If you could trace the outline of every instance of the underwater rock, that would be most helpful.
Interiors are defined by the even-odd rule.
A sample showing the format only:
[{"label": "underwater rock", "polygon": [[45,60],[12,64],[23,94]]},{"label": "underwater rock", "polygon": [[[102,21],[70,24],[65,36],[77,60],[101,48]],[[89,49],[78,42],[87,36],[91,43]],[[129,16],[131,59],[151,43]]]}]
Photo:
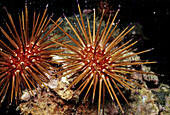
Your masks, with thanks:
[{"label": "underwater rock", "polygon": [[[22,92],[21,98],[20,98],[20,101],[29,101],[31,98],[32,97],[37,94],[37,90],[39,91],[41,91],[41,88],[38,85],[37,90],[34,89],[34,90],[32,90],[32,92],[27,89],[26,89]],[[33,92],[33,94],[32,93]],[[33,94],[35,94],[33,95]]]},{"label": "underwater rock", "polygon": [[157,102],[159,106],[160,114],[161,115],[169,115],[170,113],[170,89],[169,85],[163,84],[162,84],[156,89],[152,89],[152,93],[156,95]]},{"label": "underwater rock", "polygon": [[166,100],[164,107],[162,109],[161,115],[169,115],[170,113],[170,92],[168,96],[165,96],[165,100]]},{"label": "underwater rock", "polygon": [[53,89],[61,98],[68,101],[69,100],[73,97],[73,90],[69,89],[67,91],[67,86],[69,85],[63,82],[58,80],[56,84],[57,84],[57,87]]},{"label": "underwater rock", "polygon": [[62,114],[63,111],[61,106],[65,105],[64,104],[64,101],[57,96],[53,93],[52,93],[49,91],[42,90],[41,92],[37,94],[38,95],[29,101],[24,103],[21,103],[19,106],[21,113],[22,114],[26,115],[30,114],[35,115],[39,114],[40,115],[40,114],[43,115],[41,114],[48,115],[46,114],[54,115],[54,114],[58,115]]},{"label": "underwater rock", "polygon": [[[157,85],[159,81],[158,76],[153,74],[144,74],[142,75],[144,79],[144,80],[149,81],[153,81],[155,85]],[[141,69],[142,71],[146,72],[155,73],[151,71],[151,67],[148,67],[144,65],[141,65]]]},{"label": "underwater rock", "polygon": [[[62,115],[65,115],[69,113],[72,114],[77,115],[81,114],[84,115],[95,115],[97,111],[97,108],[96,108],[88,102],[84,104],[82,104],[79,100],[78,92],[74,94],[72,90],[69,90],[65,92],[63,91],[68,87],[69,83],[70,82],[66,82],[67,80],[68,79],[63,80],[55,79],[57,80],[53,80],[46,84],[50,89],[51,90],[47,90],[44,88],[37,88],[39,92],[34,94],[37,96],[33,97],[31,94],[29,97],[28,94],[29,90],[22,93],[26,96],[25,100],[23,97],[23,102],[20,104],[18,108],[20,109],[21,113],[25,115],[32,114],[32,115],[39,114]],[[148,90],[147,88],[141,88],[140,90],[138,87],[136,91],[141,95],[136,94],[136,92],[131,92],[131,94],[129,97],[129,105],[128,107],[126,103],[122,103],[123,107],[125,111],[125,114],[128,113],[128,115],[159,115],[157,114],[164,115],[169,115],[170,102],[169,87],[168,85],[161,84],[159,88],[155,89]],[[118,106],[115,102],[110,102],[110,101],[104,106],[104,114],[107,115],[117,115],[119,114],[120,110]],[[101,110],[101,115],[103,111],[103,110]],[[138,76],[139,78],[139,73],[136,77]]]},{"label": "underwater rock", "polygon": [[[118,115],[119,113],[118,105],[117,107],[116,104],[113,102],[109,102],[106,106],[104,111],[106,115],[110,115],[108,114],[113,115]],[[103,110],[101,113],[102,115]]]},{"label": "underwater rock", "polygon": [[[71,100],[67,100],[71,98],[68,96],[67,98],[67,95],[72,95],[68,91],[65,95],[62,91],[59,91],[60,89],[63,85],[60,80],[60,82],[56,82],[60,85],[59,88],[55,92],[51,90],[48,90],[48,91],[44,88],[39,92],[37,93],[35,97],[31,98],[29,99],[31,100],[22,103],[18,106],[17,110],[20,110],[21,112],[21,114],[28,115],[62,115],[66,115],[69,113],[75,115],[81,115],[79,114],[86,115],[95,115],[95,110],[94,112],[92,108],[88,109],[89,105],[88,103],[84,104],[81,103],[77,104],[76,105],[77,97],[79,96],[75,96],[75,93]],[[62,93],[63,95],[64,96],[61,96]],[[61,95],[59,96],[58,94],[59,94]]]},{"label": "underwater rock", "polygon": [[[30,94],[30,91],[26,90],[25,92],[24,90],[20,100],[22,101],[26,101],[30,100],[31,96],[33,96],[31,92]],[[33,92],[34,92],[34,91],[33,90]]]},{"label": "underwater rock", "polygon": [[130,99],[135,100],[129,103],[130,108],[126,108],[127,111],[125,112],[128,112],[129,115],[158,115],[159,111],[159,108],[157,104],[156,103],[155,95],[149,90],[145,88],[140,88],[142,89],[138,89],[138,91],[140,95],[136,94],[136,92],[132,92],[130,98]]}]

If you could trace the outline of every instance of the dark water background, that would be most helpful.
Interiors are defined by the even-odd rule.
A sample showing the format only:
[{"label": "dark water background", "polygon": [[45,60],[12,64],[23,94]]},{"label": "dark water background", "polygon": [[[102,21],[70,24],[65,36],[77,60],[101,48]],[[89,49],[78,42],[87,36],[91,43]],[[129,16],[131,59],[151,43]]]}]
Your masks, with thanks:
[{"label": "dark water background", "polygon": [[[152,70],[157,73],[164,74],[164,77],[160,76],[159,77],[160,83],[162,83],[169,84],[170,82],[169,78],[170,74],[170,35],[170,0],[111,0],[110,4],[112,5],[114,10],[116,10],[119,4],[121,5],[121,10],[119,14],[120,15],[121,23],[123,22],[123,21],[127,23],[134,22],[138,22],[143,26],[142,31],[144,35],[144,36],[148,38],[148,40],[144,39],[142,41],[142,45],[139,45],[139,49],[143,50],[151,48],[154,48],[155,50],[151,52],[144,54],[141,55],[142,59],[148,59],[154,61],[158,61],[158,63],[156,64],[150,65],[152,66]],[[58,17],[62,16],[63,12],[64,12],[66,16],[71,16],[75,13],[78,13],[77,5],[76,0],[28,0],[28,6],[29,12],[33,12],[35,10],[38,12],[43,12],[45,8],[46,5],[49,4],[49,6],[47,14],[52,15],[50,14],[55,13],[53,18],[55,21]],[[4,28],[7,28],[4,24],[3,18],[7,19],[6,13],[4,9],[2,8],[6,7],[12,16],[14,20],[15,23],[18,23],[18,13],[21,13],[22,9],[24,9],[24,0],[0,0],[0,26]],[[97,6],[99,0],[79,0],[80,5],[82,10],[86,8],[91,8],[92,9]],[[12,105],[6,114],[6,104],[3,104],[4,107],[0,108],[0,115],[7,114],[14,114],[14,110]],[[0,38],[2,35],[2,33],[0,33]],[[15,113],[15,114],[19,114],[20,113]]]}]

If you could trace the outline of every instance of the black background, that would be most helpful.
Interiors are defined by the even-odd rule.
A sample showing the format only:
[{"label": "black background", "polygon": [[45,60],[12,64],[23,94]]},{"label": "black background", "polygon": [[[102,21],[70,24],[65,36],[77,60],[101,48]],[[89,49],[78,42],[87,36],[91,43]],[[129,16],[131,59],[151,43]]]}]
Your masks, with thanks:
[{"label": "black background", "polygon": [[[114,7],[116,11],[118,4],[119,6],[120,3],[121,7],[120,15],[123,17],[122,20],[128,22],[126,23],[134,22],[138,22],[143,26],[142,30],[143,34],[150,40],[143,40],[143,45],[139,48],[144,50],[145,49],[154,48],[155,50],[146,54],[142,55],[144,59],[148,59],[154,61],[158,61],[158,63],[153,65],[150,66],[152,66],[152,70],[157,73],[164,74],[164,76],[159,76],[160,83],[164,83],[169,84],[170,68],[169,66],[170,62],[170,28],[170,0],[111,0],[110,4],[112,5],[113,3],[113,9]],[[48,12],[46,13],[50,14],[54,13],[54,20],[61,16],[64,12],[66,16],[70,16],[78,12],[76,0],[28,0],[28,6],[29,12],[33,12],[34,9],[38,12],[43,12],[45,8],[46,5],[49,4]],[[25,1],[23,0],[0,0],[0,26],[4,28],[7,28],[4,24],[3,18],[7,19],[6,13],[4,9],[4,7],[6,7],[13,18],[15,23],[18,23],[18,13],[21,13],[22,9],[24,9],[25,4],[24,6]],[[98,1],[100,0],[86,0],[87,2],[86,4],[84,0],[79,0],[80,5],[82,10],[86,8],[90,8],[93,9],[93,7],[97,7]],[[0,109],[0,114],[6,114],[4,109],[4,113],[1,111],[3,108]],[[11,113],[12,110],[9,110],[8,114],[12,114]],[[3,37],[1,32],[0,37]]]}]

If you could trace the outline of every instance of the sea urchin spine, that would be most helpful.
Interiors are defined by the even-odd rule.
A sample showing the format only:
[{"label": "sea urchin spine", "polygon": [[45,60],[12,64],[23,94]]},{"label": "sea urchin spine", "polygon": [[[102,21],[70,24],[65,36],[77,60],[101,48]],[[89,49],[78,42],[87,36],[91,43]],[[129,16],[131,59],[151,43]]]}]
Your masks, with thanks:
[{"label": "sea urchin spine", "polygon": [[[48,4],[42,16],[41,17],[39,12],[37,15],[35,11],[34,10],[33,19],[32,29],[33,30],[29,31],[29,24],[28,15],[27,4],[26,2],[25,9],[25,14],[24,14],[23,10],[21,15],[19,15],[19,24],[20,26],[16,28],[12,18],[11,16],[6,9],[5,9],[10,22],[10,24],[8,24],[5,20],[5,23],[8,29],[9,33],[5,31],[1,26],[0,29],[8,41],[9,42],[5,42],[1,40],[0,41],[0,94],[1,100],[0,104],[2,103],[7,93],[9,93],[10,97],[10,102],[14,101],[13,100],[13,97],[15,97],[16,103],[16,105],[20,97],[22,89],[28,88],[32,93],[34,95],[32,88],[33,88],[37,89],[35,84],[39,84],[42,88],[42,85],[46,85],[42,82],[46,82],[50,79],[46,76],[51,74],[47,71],[51,69],[55,69],[52,65],[52,63],[57,63],[50,61],[52,55],[64,50],[56,50],[57,45],[50,41],[49,41],[48,37],[53,37],[56,33],[51,34],[57,27],[55,24],[59,23],[59,18],[49,29],[48,25],[50,21],[52,16],[48,17],[46,15]],[[20,32],[17,31],[17,28],[19,28]],[[28,34],[31,33],[31,35]]]},{"label": "sea urchin spine", "polygon": [[[60,73],[64,73],[60,78],[67,75],[71,73],[76,73],[81,72],[81,74],[75,78],[68,88],[69,89],[76,85],[80,82],[80,85],[76,91],[79,91],[79,96],[86,87],[87,90],[83,100],[85,102],[92,92],[92,103],[95,99],[96,88],[98,84],[99,88],[98,109],[98,114],[100,114],[100,107],[102,95],[102,88],[104,93],[105,91],[103,85],[106,87],[112,99],[112,100],[116,100],[122,112],[124,112],[115,91],[115,87],[119,92],[127,103],[129,103],[119,87],[120,85],[128,89],[135,91],[135,86],[143,86],[131,80],[133,78],[128,74],[133,74],[134,72],[146,74],[154,74],[148,72],[138,71],[128,66],[136,65],[156,63],[157,62],[146,62],[141,60],[137,61],[127,61],[124,59],[140,54],[153,50],[151,49],[147,50],[136,53],[132,53],[133,51],[132,47],[139,41],[134,41],[131,39],[123,44],[120,44],[124,38],[136,25],[131,27],[130,28],[131,24],[126,27],[116,38],[111,41],[111,43],[108,42],[115,30],[118,25],[119,20],[114,26],[115,19],[120,9],[118,9],[113,18],[110,25],[109,25],[111,14],[110,14],[105,27],[101,31],[101,25],[105,10],[104,8],[97,31],[96,27],[95,8],[94,11],[93,26],[93,30],[91,30],[90,25],[89,19],[87,16],[87,27],[86,27],[82,16],[81,11],[79,4],[78,5],[79,12],[80,16],[80,20],[75,14],[78,24],[71,24],[65,15],[64,16],[65,19],[78,39],[79,41],[76,40],[66,32],[57,24],[58,28],[64,33],[74,42],[75,46],[68,44],[64,44],[54,41],[55,43],[64,47],[68,50],[75,52],[71,55],[67,53],[61,52],[63,53],[57,55],[65,55],[70,57],[67,59],[59,59],[55,61],[62,61],[62,63],[65,63],[63,69]],[[70,77],[74,77],[74,74]],[[77,25],[80,27],[78,29]]]}]

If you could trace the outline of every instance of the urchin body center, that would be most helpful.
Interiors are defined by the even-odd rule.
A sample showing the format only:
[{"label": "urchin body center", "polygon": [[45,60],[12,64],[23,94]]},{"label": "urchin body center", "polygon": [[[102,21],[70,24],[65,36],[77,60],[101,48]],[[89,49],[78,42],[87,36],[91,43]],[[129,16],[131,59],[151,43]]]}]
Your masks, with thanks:
[{"label": "urchin body center", "polygon": [[40,56],[36,54],[40,53],[39,52],[37,49],[37,48],[34,47],[32,50],[29,45],[26,47],[25,46],[25,51],[21,50],[23,48],[16,50],[15,51],[15,56],[17,57],[12,57],[10,60],[12,66],[17,72],[17,70],[21,70],[24,68],[22,67],[26,67],[30,66],[30,64],[36,60],[37,62],[40,58]]},{"label": "urchin body center", "polygon": [[96,50],[94,46],[90,46],[88,47],[84,50],[85,54],[84,52],[84,58],[86,62],[86,66],[87,65],[92,68],[92,71],[97,71],[95,70],[103,72],[101,71],[106,68],[106,65],[108,65],[107,60],[109,59],[103,58],[104,59],[100,60],[103,56],[105,56],[104,50],[102,50],[100,46],[96,47]]}]

